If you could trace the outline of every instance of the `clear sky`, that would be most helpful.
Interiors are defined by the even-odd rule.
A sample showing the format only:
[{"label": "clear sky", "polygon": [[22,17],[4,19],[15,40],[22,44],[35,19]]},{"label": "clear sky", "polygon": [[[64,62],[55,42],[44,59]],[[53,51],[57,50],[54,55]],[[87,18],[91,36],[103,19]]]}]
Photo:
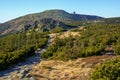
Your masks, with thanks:
[{"label": "clear sky", "polygon": [[76,11],[76,13],[83,14],[98,15],[98,16],[107,17],[120,17],[120,0],[0,0],[0,23],[5,22],[7,21],[18,17],[21,16],[28,14],[34,13],[41,12],[45,10],[54,9],[62,9],[70,13],[73,13],[71,12]]}]

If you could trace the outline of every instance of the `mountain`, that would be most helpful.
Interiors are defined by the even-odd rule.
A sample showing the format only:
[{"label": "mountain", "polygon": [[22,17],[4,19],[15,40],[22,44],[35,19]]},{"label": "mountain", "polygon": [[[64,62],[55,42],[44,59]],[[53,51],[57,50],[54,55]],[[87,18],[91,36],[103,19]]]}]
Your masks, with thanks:
[{"label": "mountain", "polygon": [[29,16],[33,17],[37,19],[38,18],[51,18],[57,20],[63,21],[64,20],[79,20],[77,21],[86,20],[93,20],[101,18],[101,17],[89,15],[83,15],[74,13],[76,12],[72,13],[69,13],[63,10],[48,10],[40,13],[28,15]]},{"label": "mountain", "polygon": [[102,19],[104,23],[111,24],[120,24],[120,17],[113,17],[115,18],[110,18]]},{"label": "mountain", "polygon": [[[90,20],[82,21],[81,20],[81,25],[88,26],[88,25],[101,24],[120,24],[120,17],[113,17],[109,18],[103,18],[95,20],[91,20],[90,22]],[[78,23],[76,24],[80,24],[80,22]]]},{"label": "mountain", "polygon": [[59,21],[56,23],[62,22],[60,23],[67,21],[77,21],[90,20],[94,20],[103,18],[98,16],[86,15],[76,14],[75,12],[73,13],[72,14],[67,12],[63,10],[46,10],[46,11],[39,13],[31,14],[23,16],[20,17],[9,21],[2,24],[0,24],[0,34],[3,35],[11,33],[17,32],[24,29],[25,31],[27,25],[27,29],[32,28],[30,27],[34,27],[34,25],[36,22],[37,21],[39,23],[41,23],[41,19],[47,18],[51,18],[52,20]]},{"label": "mountain", "polygon": [[[37,21],[33,24],[35,25],[30,28],[38,28],[39,30],[44,32],[45,31],[49,31],[55,29],[53,30],[58,29],[65,29],[63,30],[67,29],[67,27],[64,23],[60,21],[54,20],[51,18],[44,18],[39,21],[40,22]],[[28,27],[29,27],[29,26],[28,25]]]},{"label": "mountain", "polygon": [[35,29],[43,32],[44,31],[49,31],[55,29],[53,30],[57,29],[66,30],[67,28],[67,27],[64,23],[60,21],[54,20],[51,18],[44,18],[39,20],[28,22],[30,23],[26,23],[22,22],[24,23],[18,23],[20,22],[16,23],[12,22],[14,23],[9,23],[1,24],[0,26],[3,26],[1,27],[0,27],[0,31],[1,35],[4,35],[17,32],[19,31],[23,31],[33,29]]}]

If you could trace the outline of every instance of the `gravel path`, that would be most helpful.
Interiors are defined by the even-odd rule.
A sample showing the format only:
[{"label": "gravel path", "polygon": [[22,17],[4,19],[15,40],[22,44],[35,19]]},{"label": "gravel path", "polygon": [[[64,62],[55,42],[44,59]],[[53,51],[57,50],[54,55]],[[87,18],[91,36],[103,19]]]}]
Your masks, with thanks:
[{"label": "gravel path", "polygon": [[49,38],[45,48],[41,49],[42,50],[38,50],[34,51],[36,52],[36,54],[26,59],[26,61],[22,62],[19,63],[12,66],[8,69],[6,70],[0,71],[0,80],[36,80],[32,77],[31,76],[28,72],[30,69],[31,71],[32,66],[40,62],[40,53],[44,52],[45,50],[46,52],[47,47],[50,45],[52,37],[51,39],[51,35],[50,38]]},{"label": "gravel path", "polygon": [[[27,73],[31,68],[33,65],[40,62],[40,53],[41,53],[47,49],[40,49],[42,50],[37,50],[37,53],[36,54],[32,56],[27,59],[26,60],[25,62],[21,62],[11,67],[7,70],[0,71],[0,80],[13,80],[15,77],[22,78],[20,79],[24,78]],[[35,80],[31,78],[31,79],[28,80]]]}]

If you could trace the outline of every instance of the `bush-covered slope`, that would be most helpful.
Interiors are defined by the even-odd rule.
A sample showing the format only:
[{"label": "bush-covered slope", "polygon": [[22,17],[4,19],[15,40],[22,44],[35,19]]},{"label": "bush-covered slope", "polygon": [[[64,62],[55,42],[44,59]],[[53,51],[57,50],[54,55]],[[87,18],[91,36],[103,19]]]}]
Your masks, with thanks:
[{"label": "bush-covered slope", "polygon": [[37,48],[45,46],[47,41],[47,34],[45,33],[36,32],[32,30],[32,31],[18,33],[9,35],[5,37],[1,38],[0,39],[0,70],[3,69],[5,69],[14,64],[20,62],[18,61],[26,60],[24,59],[31,55],[33,55],[35,51]]},{"label": "bush-covered slope", "polygon": [[116,17],[114,18],[108,18],[104,19],[104,23],[113,24],[120,24],[120,17]]},{"label": "bush-covered slope", "polygon": [[119,37],[120,31],[119,32],[120,28],[120,25],[108,24],[104,25],[106,24],[100,24],[96,25],[92,25],[88,27],[85,28],[83,32],[82,30],[81,36],[75,37],[70,36],[70,37],[62,39],[58,38],[57,37],[54,43],[54,44],[49,47],[48,48],[46,52],[42,54],[43,59],[44,58],[55,59],[65,60],[74,59],[81,57],[85,57],[95,55],[102,55],[102,52],[104,52],[105,48],[110,45],[113,49],[115,54],[120,54],[120,35]]},{"label": "bush-covered slope", "polygon": [[120,58],[118,57],[119,58],[108,61],[105,62],[96,67],[91,74],[90,80],[120,80]]}]

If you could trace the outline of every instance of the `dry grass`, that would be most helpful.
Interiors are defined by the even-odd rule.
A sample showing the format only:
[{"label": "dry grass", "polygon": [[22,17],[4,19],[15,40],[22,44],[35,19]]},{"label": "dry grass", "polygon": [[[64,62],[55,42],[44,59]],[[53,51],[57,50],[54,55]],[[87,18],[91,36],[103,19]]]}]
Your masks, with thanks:
[{"label": "dry grass", "polygon": [[49,41],[52,42],[53,42],[56,37],[63,38],[71,36],[70,35],[74,37],[76,36],[80,36],[80,32],[78,32],[66,31],[68,32],[56,33],[49,34],[51,40]]},{"label": "dry grass", "polygon": [[45,61],[41,61],[41,63],[34,66],[33,67],[31,71],[30,70],[30,74],[38,80],[88,80],[89,75],[91,71],[96,64],[100,64],[99,63],[112,58],[115,56],[91,56],[93,57],[81,58],[80,58],[76,60],[70,60],[66,62],[62,61],[53,60]]},{"label": "dry grass", "polygon": [[48,80],[46,79],[55,80],[72,80],[70,79],[75,80],[79,80],[81,77],[82,79],[81,75],[82,73],[82,76],[86,76],[84,75],[89,73],[87,73],[88,72],[92,69],[88,68],[84,70],[86,70],[86,73],[85,73],[83,72],[85,71],[81,70],[82,62],[81,64],[77,61],[80,61],[81,63],[81,59],[79,59],[75,61],[62,62],[64,61],[56,61],[52,60],[48,61],[43,61],[39,64],[34,66],[32,71],[30,72],[33,76],[34,77],[38,80]]},{"label": "dry grass", "polygon": [[73,36],[80,36],[80,32],[76,32],[66,31],[68,32],[64,32],[61,36],[60,34],[60,38],[69,37],[70,35]]}]

